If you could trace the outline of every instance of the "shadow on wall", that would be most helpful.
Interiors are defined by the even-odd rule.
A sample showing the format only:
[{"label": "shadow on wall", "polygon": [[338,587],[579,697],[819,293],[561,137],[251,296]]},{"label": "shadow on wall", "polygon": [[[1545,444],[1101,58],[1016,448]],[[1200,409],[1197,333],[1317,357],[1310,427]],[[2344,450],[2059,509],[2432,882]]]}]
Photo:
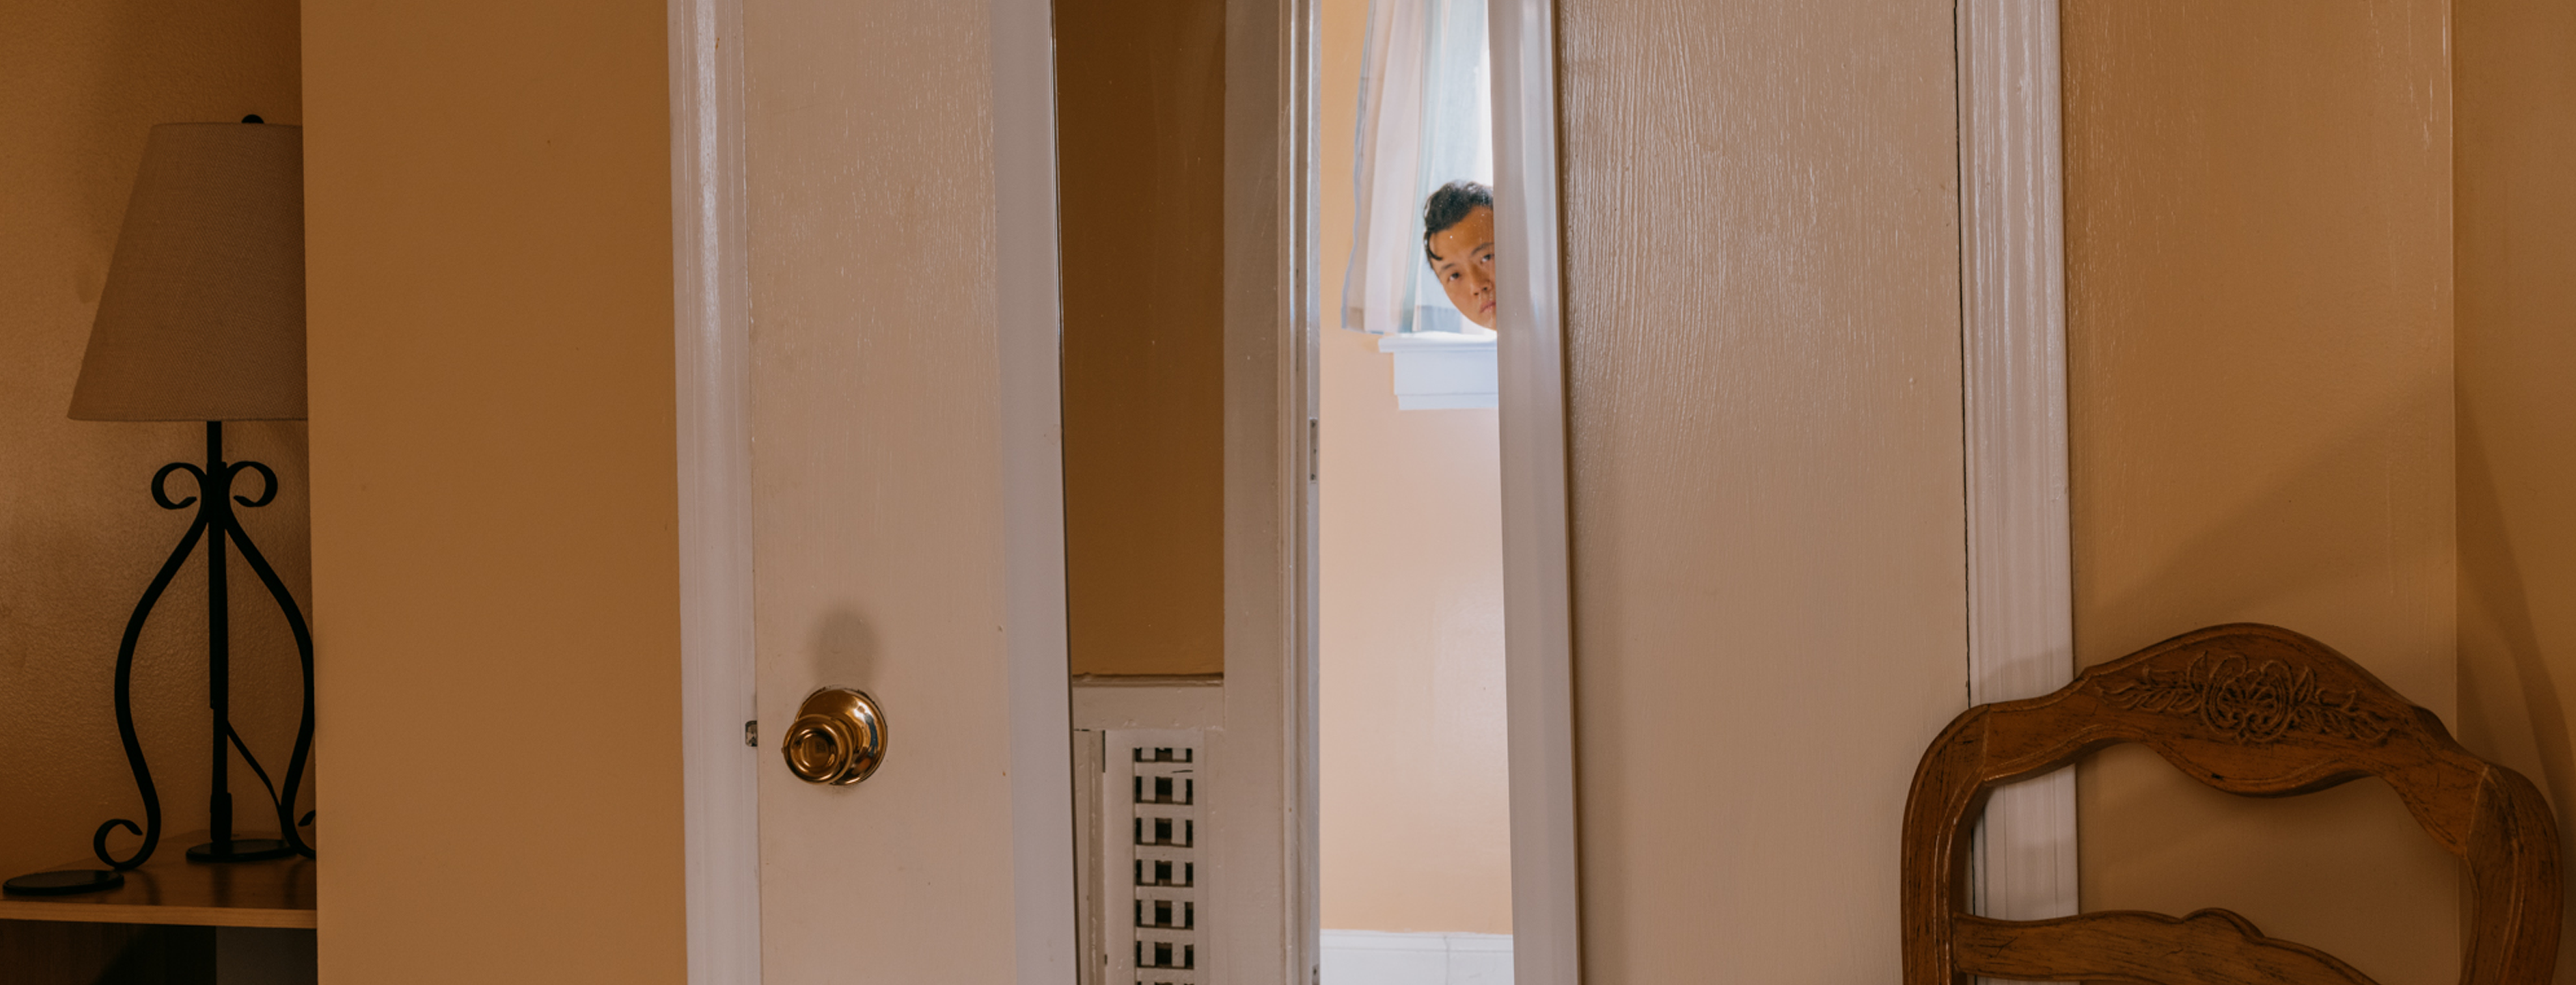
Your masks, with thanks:
[{"label": "shadow on wall", "polygon": [[[2491,457],[2471,406],[2464,400],[2458,408],[2458,487],[2462,517],[2483,517],[2487,522],[2463,522],[2460,527],[2462,625],[2484,628],[2491,646],[2502,651],[2510,665],[2510,680],[2489,681],[2480,676],[2481,663],[2464,658],[2461,663],[2462,708],[2494,709],[2505,706],[2509,692],[2518,692],[2523,721],[2464,721],[2462,730],[2482,733],[2473,744],[2481,755],[2496,756],[2495,746],[2528,742],[2542,774],[2534,778],[2558,812],[2561,860],[2576,859],[2576,826],[2566,814],[2570,792],[2576,792],[2576,749],[2571,749],[2567,716],[2560,688],[2546,659],[2523,568],[2503,520],[2504,508]],[[2566,914],[2566,938],[2576,942],[2576,908]],[[2476,701],[2489,686],[2496,689],[2495,701]]]},{"label": "shadow on wall", "polygon": [[[2411,575],[2433,590],[2450,551],[2431,518],[2411,545],[2394,526],[2439,504],[2395,502],[2411,492],[2437,498],[2443,483],[2405,474],[2433,467],[2409,445],[2432,445],[2429,434],[2405,435],[2405,430],[2447,430],[2447,391],[2418,387],[2398,395],[2323,442],[2295,466],[2282,467],[2273,451],[2299,439],[2233,442],[2203,433],[2182,438],[2209,446],[2205,456],[2155,449],[2114,460],[2075,444],[2075,472],[2101,475],[2074,489],[2079,528],[2107,531],[2131,550],[2145,545],[2156,555],[2147,565],[2124,564],[2077,544],[2079,612],[2093,624],[2079,627],[2079,665],[2101,663],[2198,626],[2241,620],[2273,622],[2314,637],[2354,657],[2412,701],[2434,709],[2456,727],[2448,640],[2405,638],[2422,613],[2358,605],[2357,599],[2394,597],[2402,608]],[[2154,538],[2119,529],[2150,517],[2172,525],[2171,505],[2187,497],[2215,515],[2182,538]],[[2121,516],[2087,508],[2087,492],[2116,486]],[[2147,444],[2113,427],[2092,429],[2107,447]],[[2105,408],[2095,412],[2151,418],[2153,407]],[[2170,437],[2192,425],[2163,422],[2140,426]],[[2163,467],[2177,460],[2207,463],[2195,472]],[[2250,490],[2249,473],[2269,478]],[[2356,532],[2391,531],[2380,537],[2354,536]]]},{"label": "shadow on wall", "polygon": [[845,605],[828,610],[816,626],[813,647],[818,686],[838,686],[865,689],[880,648],[879,641],[871,624],[855,610]]},{"label": "shadow on wall", "polygon": [[[2410,700],[2436,710],[2456,731],[2457,625],[2446,610],[2455,588],[2447,464],[2449,379],[2406,381],[2365,395],[2308,385],[2248,395],[2260,374],[2223,371],[2210,388],[2226,406],[2179,404],[2169,392],[2146,400],[2090,402],[2091,413],[2108,418],[2078,429],[2075,451],[2079,663],[2096,664],[2194,627],[2243,620],[2280,624],[2346,651]],[[2382,981],[2430,978],[2457,964],[2458,862],[2424,833],[2386,783],[2368,779],[2308,796],[2276,800],[2242,798],[2205,788],[2140,747],[2122,745],[2087,760],[2078,772],[2083,904],[2086,910],[2134,908],[2176,913],[2213,905],[2242,912],[2269,933],[2336,953]]]}]

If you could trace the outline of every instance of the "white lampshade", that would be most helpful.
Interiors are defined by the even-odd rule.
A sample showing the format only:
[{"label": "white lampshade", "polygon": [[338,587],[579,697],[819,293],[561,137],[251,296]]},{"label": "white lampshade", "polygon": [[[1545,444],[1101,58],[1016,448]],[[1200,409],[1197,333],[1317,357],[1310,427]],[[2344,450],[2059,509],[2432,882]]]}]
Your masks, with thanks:
[{"label": "white lampshade", "polygon": [[254,123],[162,124],[152,129],[108,273],[69,414],[80,420],[230,420],[303,419],[306,415],[305,301],[300,127]]}]

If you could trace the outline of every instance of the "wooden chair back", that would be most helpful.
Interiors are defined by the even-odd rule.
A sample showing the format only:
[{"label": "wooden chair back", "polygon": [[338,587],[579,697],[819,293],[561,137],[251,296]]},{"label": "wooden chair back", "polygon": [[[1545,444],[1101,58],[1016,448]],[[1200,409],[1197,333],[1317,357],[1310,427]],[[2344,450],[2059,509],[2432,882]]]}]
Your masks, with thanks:
[{"label": "wooden chair back", "polygon": [[1969,834],[1991,787],[2052,771],[2113,743],[2138,742],[2206,785],[2237,795],[2275,797],[2310,793],[2369,775],[2387,781],[2428,834],[2469,865],[2474,912],[2463,954],[2462,985],[2541,985],[2553,976],[2562,902],[2554,818],[2538,790],[2523,776],[2465,751],[2432,713],[2409,703],[2361,667],[2315,640],[2276,627],[2240,623],[2191,632],[2081,673],[2069,685],[2046,697],[1976,706],[1960,715],[1927,750],[1912,786],[1904,822],[1902,945],[1904,985],[1966,985],[1970,977],[2221,985],[2365,985],[2372,980],[2323,951],[2268,937],[2239,915],[2212,908],[2180,918],[2136,911],[2108,911],[2040,921],[2002,921],[1971,915],[1966,905]]}]

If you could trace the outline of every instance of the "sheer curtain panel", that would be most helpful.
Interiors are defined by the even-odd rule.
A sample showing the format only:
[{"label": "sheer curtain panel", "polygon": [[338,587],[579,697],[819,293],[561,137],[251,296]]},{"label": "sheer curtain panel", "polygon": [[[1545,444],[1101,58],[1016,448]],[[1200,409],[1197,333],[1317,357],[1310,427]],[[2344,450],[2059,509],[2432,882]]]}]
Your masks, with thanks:
[{"label": "sheer curtain panel", "polygon": [[1353,249],[1343,288],[1343,327],[1376,334],[1427,332],[1484,332],[1461,319],[1428,269],[1423,250],[1422,205],[1430,192],[1449,181],[1465,179],[1492,184],[1493,162],[1485,0],[1373,0],[1362,72],[1356,141]]}]

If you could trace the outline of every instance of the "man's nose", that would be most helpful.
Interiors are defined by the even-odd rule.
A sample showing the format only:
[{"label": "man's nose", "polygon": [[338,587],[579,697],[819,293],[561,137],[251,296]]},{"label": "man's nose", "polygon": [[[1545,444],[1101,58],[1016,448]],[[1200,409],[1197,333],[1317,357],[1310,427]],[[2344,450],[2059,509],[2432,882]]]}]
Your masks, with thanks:
[{"label": "man's nose", "polygon": [[1491,290],[1493,286],[1493,279],[1490,272],[1480,266],[1471,266],[1468,273],[1468,277],[1471,288],[1475,291],[1480,292]]}]

